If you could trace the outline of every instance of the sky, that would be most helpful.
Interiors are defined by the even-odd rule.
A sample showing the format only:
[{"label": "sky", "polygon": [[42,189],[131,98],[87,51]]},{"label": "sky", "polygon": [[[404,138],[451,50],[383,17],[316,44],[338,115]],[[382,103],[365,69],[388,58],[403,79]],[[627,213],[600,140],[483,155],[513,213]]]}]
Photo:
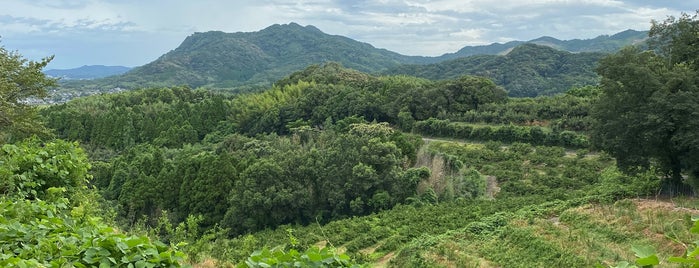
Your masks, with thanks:
[{"label": "sky", "polygon": [[75,68],[84,65],[117,65],[133,67],[143,65],[176,48],[191,33],[215,30],[227,32],[248,32],[261,30],[273,24],[285,24],[293,22],[303,25],[314,25],[325,33],[344,36],[407,55],[435,56],[455,52],[464,46],[533,39],[543,36],[551,36],[562,40],[592,38],[605,34],[613,34],[627,29],[648,30],[652,20],[663,21],[669,16],[679,16],[683,12],[693,14],[699,7],[699,0],[445,0],[379,0],[375,1],[307,0],[289,1],[277,0],[24,0],[0,0],[0,46],[19,53],[32,60],[55,55],[47,69]]}]

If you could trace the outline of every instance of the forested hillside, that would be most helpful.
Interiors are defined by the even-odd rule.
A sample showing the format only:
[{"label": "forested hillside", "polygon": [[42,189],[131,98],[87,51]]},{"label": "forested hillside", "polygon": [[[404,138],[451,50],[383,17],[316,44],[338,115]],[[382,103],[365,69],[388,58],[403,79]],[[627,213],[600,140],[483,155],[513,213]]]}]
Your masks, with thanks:
[{"label": "forested hillside", "polygon": [[466,74],[487,77],[507,90],[510,97],[533,97],[541,95],[551,95],[564,92],[574,87],[581,87],[587,85],[594,85],[599,81],[595,70],[597,63],[605,54],[599,53],[572,53],[554,49],[550,47],[532,44],[523,44],[513,49],[505,55],[483,55],[467,57],[428,65],[405,65],[386,71],[387,74],[402,74],[431,79],[452,79]]},{"label": "forested hillside", "polygon": [[302,26],[295,23],[281,25],[273,25],[257,32],[247,32],[227,33],[216,31],[195,33],[186,38],[177,48],[163,55],[155,61],[134,69],[126,74],[90,83],[66,84],[70,87],[111,87],[134,88],[153,86],[186,85],[193,87],[204,86],[222,88],[259,84],[267,86],[272,82],[309,65],[332,61],[340,63],[347,67],[367,72],[376,72],[405,63],[418,63],[426,61],[426,58],[405,56],[345,37],[327,34],[312,26]]},{"label": "forested hillside", "polygon": [[[511,98],[506,90],[488,77],[464,75],[438,81],[406,75],[377,75],[343,67],[337,63],[312,65],[278,80],[264,91],[232,95],[184,86],[155,87],[79,98],[63,104],[37,107],[27,105],[21,98],[43,96],[54,81],[39,72],[51,59],[34,62],[0,49],[0,95],[0,164],[0,265],[11,267],[43,266],[212,267],[268,267],[272,266],[331,267],[623,267],[682,266],[696,264],[699,203],[693,196],[698,176],[699,85],[696,47],[699,17],[687,15],[654,23],[650,32],[649,51],[631,47],[601,58],[594,70],[601,78],[596,85],[576,86],[561,95]],[[567,56],[549,49],[551,55],[511,51],[512,56],[525,57],[536,55],[549,60]],[[522,51],[546,49],[535,45],[524,45]]]}]

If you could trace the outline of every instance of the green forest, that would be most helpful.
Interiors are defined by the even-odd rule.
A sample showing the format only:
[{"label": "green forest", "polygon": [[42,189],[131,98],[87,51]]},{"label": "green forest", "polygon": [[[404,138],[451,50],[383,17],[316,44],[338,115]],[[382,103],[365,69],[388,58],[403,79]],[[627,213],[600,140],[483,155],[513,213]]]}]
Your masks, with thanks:
[{"label": "green forest", "polygon": [[[491,65],[503,60],[508,68],[495,67],[488,75],[439,71],[447,65],[421,65],[424,71],[413,75],[367,73],[334,62],[304,66],[260,92],[235,93],[173,85],[82,97],[61,104],[34,106],[23,101],[30,97],[44,97],[58,82],[40,72],[53,58],[34,61],[0,47],[0,267],[596,267],[698,267],[699,201],[693,196],[699,184],[699,12],[653,23],[648,35],[648,48],[626,47],[616,52],[590,57],[547,49],[525,44],[506,56],[484,56],[480,64]],[[551,68],[579,68],[589,79],[561,77],[533,85],[506,83],[508,75],[545,72]],[[517,65],[514,58],[540,56],[555,62],[549,65]],[[473,64],[457,59],[452,64]]]}]

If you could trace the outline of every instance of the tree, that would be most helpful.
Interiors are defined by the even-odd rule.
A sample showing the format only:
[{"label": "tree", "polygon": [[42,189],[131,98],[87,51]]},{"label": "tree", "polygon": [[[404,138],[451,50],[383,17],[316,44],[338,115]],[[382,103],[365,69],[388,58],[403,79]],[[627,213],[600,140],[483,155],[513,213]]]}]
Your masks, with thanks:
[{"label": "tree", "polygon": [[699,9],[697,13],[691,16],[688,14],[684,13],[678,18],[670,16],[664,22],[652,21],[652,26],[649,32],[649,44],[650,48],[667,58],[668,62],[672,64],[683,63],[690,63],[694,68],[694,70],[699,70],[699,66],[696,61],[699,57]]},{"label": "tree", "polygon": [[697,33],[697,16],[683,15],[678,22],[672,18],[660,24],[654,22],[650,35],[652,41],[650,46],[656,46],[655,51],[641,51],[635,48],[627,48],[600,61],[597,72],[602,78],[600,85],[602,95],[593,108],[592,115],[594,119],[592,130],[592,141],[595,146],[608,152],[617,159],[617,163],[622,170],[629,172],[635,170],[656,166],[670,178],[671,192],[676,194],[683,182],[683,172],[688,172],[696,179],[699,172],[699,135],[695,133],[699,124],[699,88],[697,67],[695,62],[697,55],[685,52],[694,49],[699,37]]},{"label": "tree", "polygon": [[11,52],[0,46],[0,143],[15,141],[32,134],[38,134],[47,133],[46,129],[37,120],[35,108],[24,103],[25,100],[32,97],[41,98],[47,96],[46,88],[56,85],[56,80],[48,78],[40,71],[52,60],[53,56],[45,58],[38,62],[26,60],[18,52]]},{"label": "tree", "polygon": [[477,110],[480,104],[506,101],[507,93],[504,89],[498,86],[491,80],[487,78],[471,76],[463,76],[458,79],[445,81],[445,86],[449,95],[448,100],[450,106],[450,112],[465,112],[472,109]]}]

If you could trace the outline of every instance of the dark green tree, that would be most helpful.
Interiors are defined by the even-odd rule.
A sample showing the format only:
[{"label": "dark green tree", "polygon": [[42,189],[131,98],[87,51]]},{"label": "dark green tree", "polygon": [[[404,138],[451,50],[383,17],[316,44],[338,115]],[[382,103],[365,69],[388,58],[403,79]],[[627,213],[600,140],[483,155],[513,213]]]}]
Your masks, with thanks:
[{"label": "dark green tree", "polygon": [[698,70],[699,66],[697,66],[696,61],[699,57],[699,11],[693,15],[683,13],[678,19],[672,16],[661,22],[653,21],[649,34],[649,42],[650,48],[656,51],[667,59],[670,64],[685,63],[690,63],[694,68],[694,70]]},{"label": "dark green tree", "polygon": [[608,152],[617,159],[617,163],[622,170],[631,171],[656,166],[668,176],[671,193],[677,193],[683,183],[683,172],[689,172],[692,177],[697,177],[699,153],[699,136],[696,131],[699,126],[699,98],[698,75],[695,60],[699,55],[686,52],[696,48],[692,45],[698,41],[696,16],[683,15],[677,22],[673,17],[662,23],[654,23],[650,36],[653,41],[651,44],[660,54],[650,51],[643,51],[633,48],[627,48],[600,61],[598,72],[602,78],[600,85],[603,94],[593,108],[592,115],[595,120],[593,124],[592,139],[594,145]]}]

